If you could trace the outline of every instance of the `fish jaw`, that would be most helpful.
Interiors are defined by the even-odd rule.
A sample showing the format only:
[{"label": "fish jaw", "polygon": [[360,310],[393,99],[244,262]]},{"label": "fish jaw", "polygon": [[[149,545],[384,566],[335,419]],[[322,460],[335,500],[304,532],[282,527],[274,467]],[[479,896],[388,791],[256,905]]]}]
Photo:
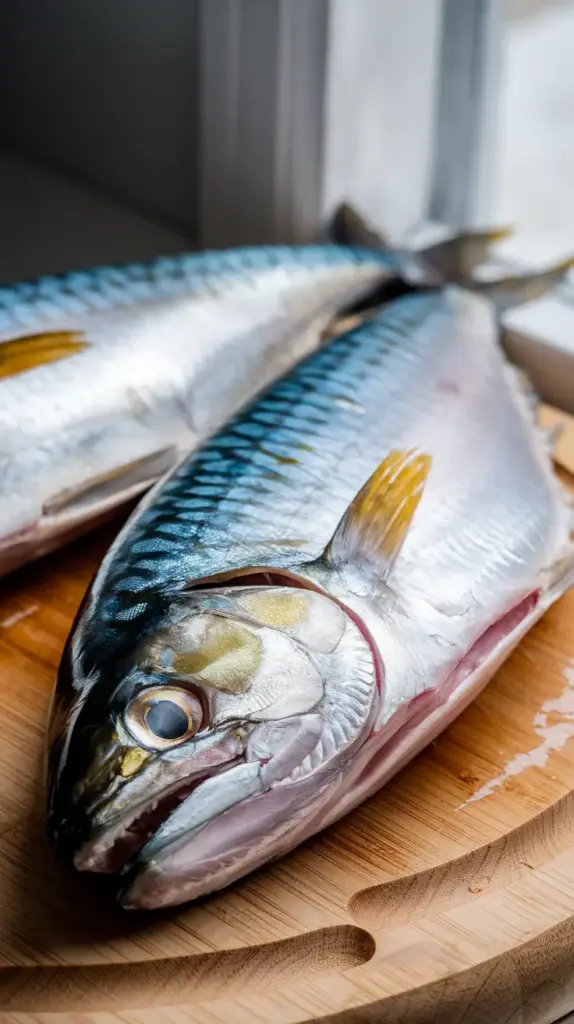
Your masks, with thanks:
[{"label": "fish jaw", "polygon": [[78,871],[112,874],[119,870],[153,835],[175,809],[207,779],[225,773],[241,760],[245,741],[231,731],[225,733],[198,753],[196,748],[177,757],[161,761],[156,760],[133,782],[122,787],[117,797],[104,805],[101,811],[88,809],[89,827],[88,835],[78,846],[73,854],[73,864]]},{"label": "fish jaw", "polygon": [[[62,659],[50,710],[47,737],[47,797],[48,829],[52,844],[62,858],[75,862],[77,869],[108,873],[117,870],[130,855],[146,841],[149,829],[158,825],[180,799],[203,778],[242,756],[247,732],[233,728],[222,728],[178,746],[159,757],[158,752],[143,746],[126,728],[116,694],[102,686],[94,687],[76,671],[77,654],[73,640],[69,638]],[[136,691],[141,681],[124,679],[124,690]],[[76,625],[80,625],[89,596],[89,590],[78,612]]]},{"label": "fish jaw", "polygon": [[339,785],[343,765],[339,763],[331,767],[320,785],[314,774],[301,781],[286,780],[263,792],[256,792],[257,783],[250,779],[251,789],[245,792],[232,807],[221,812],[182,840],[158,849],[144,847],[133,865],[127,868],[123,890],[119,893],[119,902],[128,910],[147,910],[176,905],[193,900],[224,887],[285,852],[285,837],[289,836],[288,849],[296,845],[302,826],[314,833],[313,821],[318,820],[324,803]]},{"label": "fish jaw", "polygon": [[341,787],[344,774],[370,735],[378,708],[376,699],[351,742],[329,755],[320,749],[324,725],[319,714],[273,722],[267,735],[261,736],[261,727],[252,735],[245,761],[232,767],[222,775],[204,781],[179,807],[126,867],[124,884],[118,900],[126,909],[147,910],[181,904],[220,889],[292,848],[300,841],[302,829],[307,836],[316,831],[325,805]]},{"label": "fish jaw", "polygon": [[[138,799],[127,789],[94,820],[90,837],[77,850],[72,860],[77,870],[104,873],[122,872],[126,879],[118,900],[127,909],[154,909],[191,900],[226,885],[274,856],[273,850],[286,834],[296,835],[302,826],[320,815],[323,804],[341,783],[341,771],[369,736],[379,707],[375,699],[350,743],[330,755],[316,753],[325,734],[321,714],[313,713],[250,726],[239,745],[234,730],[208,751],[212,765],[198,769],[197,754],[179,762],[176,781],[166,783],[165,766],[157,762],[143,776],[137,789],[145,791],[145,799]],[[162,787],[156,784],[153,776],[164,779]]]}]

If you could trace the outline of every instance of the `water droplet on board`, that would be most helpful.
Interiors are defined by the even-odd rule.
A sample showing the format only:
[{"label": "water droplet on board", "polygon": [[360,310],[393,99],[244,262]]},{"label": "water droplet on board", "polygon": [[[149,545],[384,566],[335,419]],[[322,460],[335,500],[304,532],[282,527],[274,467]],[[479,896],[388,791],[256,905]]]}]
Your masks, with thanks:
[{"label": "water droplet on board", "polygon": [[485,783],[470,797],[456,808],[460,811],[470,804],[486,797],[493,793],[511,778],[532,767],[543,767],[552,753],[562,750],[570,738],[574,738],[574,661],[562,671],[566,684],[560,695],[544,702],[533,718],[533,730],[542,741],[529,751],[515,754],[504,766],[500,774]]}]

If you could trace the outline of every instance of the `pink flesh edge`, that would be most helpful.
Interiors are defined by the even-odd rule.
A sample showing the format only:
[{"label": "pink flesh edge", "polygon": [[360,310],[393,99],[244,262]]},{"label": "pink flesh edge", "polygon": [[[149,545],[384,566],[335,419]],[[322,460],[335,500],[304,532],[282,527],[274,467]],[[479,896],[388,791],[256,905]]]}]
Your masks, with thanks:
[{"label": "pink flesh edge", "polygon": [[[242,876],[283,855],[311,836],[332,824],[370,797],[450,724],[473,701],[524,634],[546,609],[538,591],[527,595],[487,629],[449,673],[442,684],[420,695],[404,706],[377,732],[372,731],[357,755],[344,765],[328,788],[327,800],[310,816],[307,812],[298,823],[296,813],[278,834],[270,835],[267,824],[257,809],[265,810],[265,794],[247,798],[212,821],[186,843],[167,853],[151,871],[144,866],[122,898],[123,905],[135,909],[152,909],[194,899],[225,887]],[[278,803],[287,798],[286,809],[295,810],[286,793],[279,787],[273,792]],[[235,830],[237,834],[235,852],[225,848]],[[253,857],[253,847],[259,848]]]},{"label": "pink flesh edge", "polygon": [[527,595],[485,630],[466,653],[451,669],[443,682],[415,697],[410,703],[403,705],[381,729],[373,734],[361,755],[361,762],[366,761],[361,774],[357,775],[358,766],[353,766],[354,786],[353,807],[365,800],[448,726],[477,696],[524,634],[545,609],[539,610],[540,592],[536,591]]}]

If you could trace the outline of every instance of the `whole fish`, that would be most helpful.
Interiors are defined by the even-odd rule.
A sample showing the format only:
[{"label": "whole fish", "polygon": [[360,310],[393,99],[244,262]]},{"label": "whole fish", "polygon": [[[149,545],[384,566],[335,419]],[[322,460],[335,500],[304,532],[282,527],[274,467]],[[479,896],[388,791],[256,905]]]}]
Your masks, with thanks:
[{"label": "whole fish", "polygon": [[405,296],[391,303],[373,320],[313,355],[210,440],[146,498],[113,544],[83,604],[63,657],[49,729],[49,820],[54,845],[82,871],[122,873],[120,900],[127,908],[152,908],[184,902],[223,887],[332,823],[369,796],[443,729],[475,697],[522,636],[574,579],[574,546],[570,538],[570,510],[552,470],[547,440],[536,427],[531,397],[500,351],[494,302],[477,294],[454,287]]},{"label": "whole fish", "polygon": [[[143,491],[265,386],[321,344],[321,332],[340,309],[374,292],[377,302],[404,280],[414,284],[436,281],[436,274],[424,254],[394,253],[366,228],[357,214],[344,232],[349,244],[247,248],[163,258],[148,264],[106,267],[0,288],[0,576],[86,530]],[[487,230],[475,237],[463,233],[451,242],[452,260],[441,263],[441,271],[455,273],[457,264],[476,265],[501,232]]]},{"label": "whole fish", "polygon": [[150,264],[100,268],[0,289],[0,574],[50,550],[144,490],[253,395],[319,345],[322,330],[340,307],[396,276],[405,263],[391,253],[326,246],[248,248],[159,259]]}]

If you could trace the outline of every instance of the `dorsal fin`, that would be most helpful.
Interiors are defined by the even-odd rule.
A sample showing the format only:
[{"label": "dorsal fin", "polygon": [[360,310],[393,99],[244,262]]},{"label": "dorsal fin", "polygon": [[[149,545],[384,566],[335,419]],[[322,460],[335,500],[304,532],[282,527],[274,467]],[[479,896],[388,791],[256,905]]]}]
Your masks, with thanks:
[{"label": "dorsal fin", "polygon": [[352,563],[367,565],[376,570],[378,576],[383,580],[387,577],[404,541],[411,522],[422,495],[431,465],[431,457],[411,449],[406,451],[393,450],[384,460],[359,492],[345,513],[325,551],[324,558],[333,565]]},{"label": "dorsal fin", "polygon": [[[474,270],[487,259],[492,246],[507,238],[513,231],[507,227],[455,231],[437,241],[422,247],[409,247],[408,251],[413,259],[418,258],[422,265],[435,275],[436,281],[429,279],[427,284],[447,282],[460,283],[472,278]],[[374,229],[351,203],[343,202],[336,209],[327,227],[327,238],[336,244],[397,251],[396,247]]]},{"label": "dorsal fin", "polygon": [[348,202],[342,202],[336,209],[327,226],[327,235],[330,241],[335,244],[349,246],[362,246],[366,248],[381,249],[391,248],[391,243],[379,233],[364,219],[355,206]]},{"label": "dorsal fin", "polygon": [[543,297],[563,281],[563,280],[574,267],[574,257],[569,257],[543,270],[508,276],[499,279],[484,281],[474,281],[465,285],[478,293],[486,296],[494,305],[499,315],[515,307],[532,302]]}]

